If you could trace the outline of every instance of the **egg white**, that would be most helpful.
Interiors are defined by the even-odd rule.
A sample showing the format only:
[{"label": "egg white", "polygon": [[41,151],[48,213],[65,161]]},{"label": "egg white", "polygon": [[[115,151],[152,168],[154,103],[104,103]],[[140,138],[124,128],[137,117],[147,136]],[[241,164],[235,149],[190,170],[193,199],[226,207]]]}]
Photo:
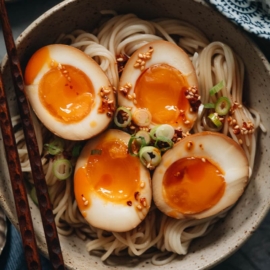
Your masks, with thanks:
[{"label": "egg white", "polygon": [[[83,207],[79,208],[85,218],[91,225],[104,230],[119,232],[124,232],[135,228],[146,216],[150,208],[152,197],[151,181],[149,172],[140,162],[140,181],[144,183],[143,186],[139,186],[138,190],[134,190],[133,194],[138,191],[140,194],[137,200],[133,195],[131,200],[132,205],[113,203],[115,202],[106,201],[95,192],[84,192],[84,198],[90,202],[89,207]],[[127,146],[130,136],[130,135],[120,130],[110,129],[90,140],[84,147],[77,161],[75,171],[75,175],[78,170],[86,166],[88,158],[92,150],[96,148],[100,141],[107,137],[107,138],[124,141]],[[146,199],[147,205],[139,210],[138,206],[140,202],[139,198],[144,198]],[[80,195],[76,195],[76,176],[74,179],[75,196],[77,201],[81,199]],[[123,168],[123,174],[125,174],[125,168]],[[129,177],[127,174],[127,181],[129,181]],[[84,190],[88,190],[86,186]]]},{"label": "egg white", "polygon": [[[198,83],[196,73],[194,68],[187,54],[178,46],[174,44],[167,41],[162,40],[158,40],[149,43],[143,46],[134,52],[126,64],[122,74],[120,78],[118,96],[118,104],[121,106],[130,107],[132,112],[138,108],[136,104],[134,104],[133,100],[128,98],[121,93],[120,89],[129,83],[131,86],[128,93],[132,96],[134,93],[136,83],[142,72],[139,68],[135,68],[134,66],[138,58],[139,54],[143,54],[147,52],[150,47],[154,49],[150,59],[145,60],[145,66],[144,70],[154,65],[159,64],[166,64],[176,69],[182,73],[186,79],[189,87],[198,87]],[[186,118],[192,123],[188,125],[183,125],[179,124],[176,128],[181,127],[184,132],[189,131],[197,117],[197,112],[186,111]],[[150,127],[157,125],[152,121]]]},{"label": "egg white", "polygon": [[[210,132],[201,132],[187,137],[176,143],[174,147],[163,155],[161,162],[155,171],[152,179],[153,193],[153,198],[156,205],[163,213],[168,214],[171,212],[175,213],[173,217],[178,219],[193,218],[199,219],[213,216],[228,208],[236,202],[242,194],[248,182],[249,172],[249,166],[248,161],[241,147],[232,139],[222,134]],[[184,214],[168,205],[165,201],[163,193],[164,188],[163,183],[164,174],[171,164],[182,158],[187,158],[190,157],[195,157],[204,158],[215,165],[222,169],[224,173],[224,180],[226,183],[225,191],[221,199],[213,206],[211,208],[196,214]],[[191,142],[192,148],[187,146]]]},{"label": "egg white", "polygon": [[[115,104],[115,100],[112,88],[108,78],[96,62],[81,51],[70,46],[59,44],[55,44],[53,45],[48,45],[50,58],[61,65],[68,65],[78,69],[84,73],[89,78],[92,83],[94,91],[94,103],[91,110],[88,115],[78,122],[66,123],[57,120],[43,105],[39,97],[39,84],[43,76],[51,69],[50,62],[45,62],[43,66],[31,84],[25,87],[28,99],[34,111],[42,123],[52,132],[58,136],[66,139],[75,140],[84,140],[92,137],[98,134],[108,126],[112,118],[107,116],[106,113],[99,113],[98,110],[102,101],[99,91],[103,86],[112,91],[107,95]],[[31,57],[35,57],[35,53],[34,55]]]}]

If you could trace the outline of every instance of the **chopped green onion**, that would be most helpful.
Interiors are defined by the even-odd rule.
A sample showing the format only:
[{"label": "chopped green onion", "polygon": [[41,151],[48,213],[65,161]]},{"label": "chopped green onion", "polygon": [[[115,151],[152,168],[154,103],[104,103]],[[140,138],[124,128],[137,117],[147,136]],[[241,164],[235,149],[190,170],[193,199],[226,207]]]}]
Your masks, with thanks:
[{"label": "chopped green onion", "polygon": [[213,108],[214,109],[215,108],[215,104],[213,103],[206,103],[205,105],[204,103],[204,108],[208,109],[212,109]]},{"label": "chopped green onion", "polygon": [[50,153],[48,154],[55,155],[56,155],[62,152],[63,152],[64,146],[64,142],[63,140],[59,138],[55,138],[55,140],[54,140],[48,144],[46,144],[44,145],[45,149]]},{"label": "chopped green onion", "polygon": [[148,132],[144,130],[141,130],[136,133],[136,137],[143,137],[145,141],[145,142],[147,146],[150,142],[151,140],[151,138]]},{"label": "chopped green onion", "polygon": [[230,100],[226,97],[220,97],[217,101],[215,105],[215,110],[217,114],[222,116],[227,115],[230,109],[231,105]]},{"label": "chopped green onion", "polygon": [[36,205],[38,205],[38,201],[35,187],[33,186],[30,192],[30,196],[33,201]]},{"label": "chopped green onion", "polygon": [[149,126],[151,122],[152,118],[152,116],[150,112],[146,109],[139,108],[135,110],[134,111],[132,114],[132,119],[137,126]]},{"label": "chopped green onion", "polygon": [[209,92],[210,96],[212,96],[219,92],[224,86],[224,82],[223,80],[221,81],[210,89]]},{"label": "chopped green onion", "polygon": [[129,141],[128,144],[128,150],[130,155],[134,156],[138,156],[141,148],[145,146],[146,146],[146,142],[143,136],[138,137],[136,136],[131,136]]},{"label": "chopped green onion", "polygon": [[175,131],[173,127],[171,125],[167,124],[163,124],[159,126],[158,126],[156,130],[155,134],[157,138],[162,137],[166,138],[170,140],[172,139],[175,133]]},{"label": "chopped green onion", "polygon": [[157,138],[155,142],[155,147],[160,149],[161,153],[162,152],[166,151],[172,148],[173,147],[173,143],[172,140],[162,136],[161,136],[157,137]]},{"label": "chopped green onion", "polygon": [[126,108],[122,106],[120,107],[118,107],[115,113],[114,118],[114,123],[119,127],[127,127],[131,122],[132,117],[131,112],[131,111]]},{"label": "chopped green onion", "polygon": [[78,157],[80,154],[82,148],[82,144],[76,144],[72,149],[72,154],[71,152],[72,156],[73,157]]},{"label": "chopped green onion", "polygon": [[161,153],[159,149],[155,147],[151,146],[146,146],[140,149],[139,156],[141,161],[143,165],[145,165],[147,168],[152,169],[158,165],[161,161]]},{"label": "chopped green onion", "polygon": [[61,180],[65,180],[66,179],[71,175],[72,171],[72,166],[69,160],[65,159],[58,159],[53,162],[53,173],[57,179]]},{"label": "chopped green onion", "polygon": [[101,155],[102,154],[102,150],[100,149],[92,149],[90,153],[90,155]]},{"label": "chopped green onion", "polygon": [[222,126],[222,122],[220,121],[217,113],[213,113],[209,115],[208,118],[211,119],[211,120],[215,126],[219,127]]},{"label": "chopped green onion", "polygon": [[152,139],[155,140],[156,140],[157,136],[156,137],[156,132],[157,128],[161,125],[156,125],[158,126],[153,127],[150,132],[149,134]]}]

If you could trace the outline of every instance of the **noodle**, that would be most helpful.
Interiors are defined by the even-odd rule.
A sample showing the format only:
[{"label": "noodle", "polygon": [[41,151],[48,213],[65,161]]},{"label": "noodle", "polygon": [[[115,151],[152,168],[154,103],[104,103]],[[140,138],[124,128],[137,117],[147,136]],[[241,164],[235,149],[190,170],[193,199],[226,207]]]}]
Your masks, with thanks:
[{"label": "noodle", "polygon": [[[198,132],[205,130],[211,130],[221,132],[230,136],[242,146],[247,156],[252,170],[255,156],[257,129],[265,130],[261,124],[259,115],[254,109],[248,109],[242,105],[237,107],[242,101],[242,97],[244,74],[244,67],[242,62],[228,46],[220,42],[209,42],[205,35],[199,30],[185,22],[169,19],[159,19],[152,21],[144,21],[133,14],[117,15],[112,11],[103,11],[103,15],[115,15],[90,34],[82,30],[76,30],[66,35],[61,35],[56,42],[68,44],[83,51],[97,62],[108,77],[114,87],[118,88],[119,78],[117,63],[117,58],[129,56],[141,46],[151,41],[165,39],[182,47],[189,55],[195,68],[198,79],[202,103],[215,102],[221,95],[229,98],[236,108],[233,116],[237,122],[245,122],[254,128],[254,132],[242,132],[235,134],[234,128],[231,124],[234,120],[229,121],[227,115],[221,131],[210,125],[206,118],[206,109],[199,108],[198,118],[193,131]],[[43,155],[42,160],[51,199],[57,227],[59,233],[66,236],[74,233],[83,240],[87,239],[86,249],[91,253],[101,252],[101,260],[111,260],[113,255],[120,256],[124,255],[145,257],[150,256],[153,264],[162,265],[171,261],[179,254],[186,254],[191,241],[195,238],[206,235],[211,229],[216,221],[225,216],[226,212],[220,213],[216,216],[199,220],[177,220],[161,214],[155,207],[151,208],[147,216],[137,228],[124,233],[108,232],[89,225],[81,215],[77,207],[73,192],[73,181],[72,177],[60,182],[53,174],[52,166],[53,160]],[[28,173],[31,171],[22,131],[19,128],[15,135],[18,146],[23,171]],[[39,148],[41,152],[44,144],[52,135],[35,120],[36,131],[39,142]],[[209,89],[222,80],[226,83],[222,90],[214,96],[209,96]],[[71,151],[75,143],[65,141],[65,152]],[[12,119],[15,127],[21,124],[17,116]],[[58,158],[62,158],[61,154]]]}]

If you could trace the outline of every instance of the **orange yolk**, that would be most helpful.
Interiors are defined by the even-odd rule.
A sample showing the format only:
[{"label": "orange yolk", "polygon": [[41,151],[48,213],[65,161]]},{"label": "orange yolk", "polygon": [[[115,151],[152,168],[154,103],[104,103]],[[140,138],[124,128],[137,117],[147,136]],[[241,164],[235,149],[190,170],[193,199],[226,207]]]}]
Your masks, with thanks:
[{"label": "orange yolk", "polygon": [[36,77],[42,69],[44,65],[50,66],[50,70],[44,74],[39,83],[39,97],[41,102],[51,115],[61,122],[69,123],[78,122],[90,113],[94,102],[94,89],[91,80],[80,70],[72,66],[67,65],[59,67],[50,57],[48,48],[39,49],[30,60],[26,68],[25,77],[25,81],[27,85],[33,84]]},{"label": "orange yolk", "polygon": [[152,115],[153,123],[160,124],[168,123],[166,124],[176,125],[183,122],[183,115],[179,113],[182,109],[184,111],[189,110],[190,106],[188,101],[185,96],[185,91],[188,87],[188,85],[185,76],[178,70],[166,64],[158,64],[150,67],[143,72],[136,82],[135,91],[137,103],[137,106],[141,108],[147,108]]},{"label": "orange yolk", "polygon": [[182,158],[171,165],[166,172],[163,179],[163,195],[168,205],[177,210],[183,214],[194,214],[199,213],[208,209],[215,205],[222,197],[225,191],[226,184],[222,173],[215,165],[208,161],[200,158]]},{"label": "orange yolk", "polygon": [[[128,154],[127,149],[127,145],[121,140],[118,139],[113,141],[102,141],[96,148],[102,151],[100,153],[91,155],[88,157],[87,164],[83,167],[79,168],[75,174],[75,194],[78,205],[80,209],[85,209],[84,201],[82,199],[82,195],[87,197],[91,194],[95,194],[100,197],[103,201],[118,204],[122,204],[126,205],[134,199],[134,192],[139,191],[140,187],[140,163],[139,159]],[[89,201],[89,206],[92,204]]]}]

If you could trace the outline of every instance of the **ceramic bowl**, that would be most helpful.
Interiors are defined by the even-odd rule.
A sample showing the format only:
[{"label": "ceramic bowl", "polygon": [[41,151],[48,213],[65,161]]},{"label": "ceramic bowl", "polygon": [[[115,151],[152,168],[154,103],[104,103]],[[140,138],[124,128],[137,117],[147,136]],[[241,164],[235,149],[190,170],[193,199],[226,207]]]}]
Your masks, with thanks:
[{"label": "ceramic bowl", "polygon": [[[246,67],[245,96],[251,106],[259,111],[263,122],[268,131],[270,130],[270,98],[269,94],[270,76],[270,69],[269,64],[262,54],[254,44],[235,24],[231,23],[202,1],[180,0],[139,0],[135,1],[125,0],[117,0],[113,1],[105,0],[94,1],[88,0],[70,0],[62,2],[45,13],[30,25],[17,39],[18,52],[24,68],[25,62],[34,51],[44,45],[53,43],[60,34],[69,32],[74,29],[81,28],[90,31],[101,17],[100,10],[109,9],[115,10],[119,13],[134,13],[143,18],[167,17],[178,18],[191,23],[206,33],[210,40],[218,40],[229,44],[243,60]],[[145,266],[149,269],[207,269],[219,263],[239,248],[256,229],[269,210],[270,202],[270,183],[269,179],[270,169],[269,163],[270,155],[268,148],[270,144],[270,137],[269,132],[259,136],[255,166],[252,178],[245,192],[234,208],[230,211],[226,218],[218,223],[208,236],[195,240],[190,247],[188,255],[184,256],[179,256],[168,265],[158,267],[151,265],[148,260],[142,260],[132,269],[141,269]],[[99,258],[88,254],[85,248],[85,243],[74,236],[66,237],[59,236],[65,261],[68,269],[111,269],[102,263]],[[18,227],[12,192],[4,153],[1,145],[0,174],[0,202],[6,214],[13,224]],[[47,255],[46,245],[39,212],[36,206],[30,201],[31,209],[39,248],[43,254]],[[4,79],[12,116],[16,113],[16,104],[6,62],[5,60],[3,64]],[[126,269],[125,265],[118,265],[116,269]]]}]

